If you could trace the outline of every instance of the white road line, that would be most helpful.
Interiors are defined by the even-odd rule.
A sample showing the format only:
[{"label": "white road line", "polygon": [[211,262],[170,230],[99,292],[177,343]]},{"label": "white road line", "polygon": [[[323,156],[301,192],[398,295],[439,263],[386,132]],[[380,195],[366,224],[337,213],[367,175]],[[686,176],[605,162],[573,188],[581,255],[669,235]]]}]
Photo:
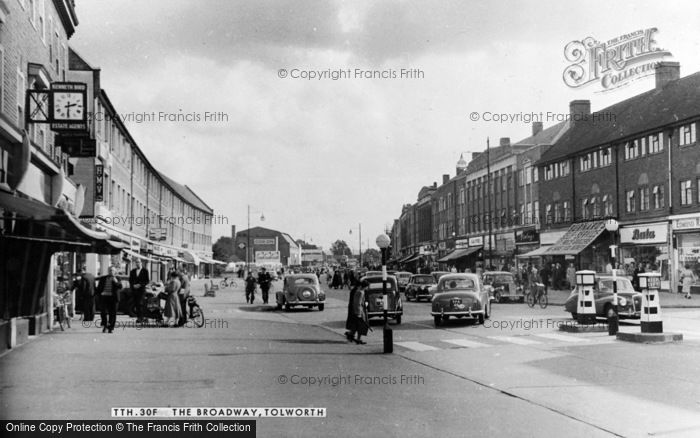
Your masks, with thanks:
[{"label": "white road line", "polygon": [[488,338],[500,341],[510,343],[521,345],[532,345],[541,344],[541,342],[522,337],[498,336],[492,336]]},{"label": "white road line", "polygon": [[451,339],[441,341],[444,342],[456,345],[463,347],[472,348],[477,348],[488,347],[492,345],[473,341],[465,339]]},{"label": "white road line", "polygon": [[428,345],[417,342],[409,341],[405,342],[398,342],[395,344],[411,350],[416,351],[429,351],[438,350],[438,348]]},{"label": "white road line", "polygon": [[576,343],[585,342],[589,342],[588,339],[554,333],[544,333],[540,334],[536,334],[535,336],[540,337],[551,339],[559,341],[569,342]]}]

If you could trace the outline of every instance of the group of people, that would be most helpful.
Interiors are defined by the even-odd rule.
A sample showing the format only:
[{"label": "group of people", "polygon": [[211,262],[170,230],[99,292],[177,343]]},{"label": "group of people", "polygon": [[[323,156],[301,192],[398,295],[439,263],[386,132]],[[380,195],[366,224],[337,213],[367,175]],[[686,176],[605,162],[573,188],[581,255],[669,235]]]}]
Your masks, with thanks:
[{"label": "group of people", "polygon": [[[190,280],[187,274],[180,270],[172,270],[168,275],[168,280],[165,286],[166,302],[163,315],[163,326],[168,327],[178,327],[182,326],[187,322],[188,316],[188,312],[187,300],[190,294]],[[143,309],[143,305],[138,305],[136,309]],[[132,275],[130,273],[130,284]]]},{"label": "group of people", "polygon": [[263,304],[268,304],[269,296],[269,291],[272,284],[272,277],[263,266],[258,274],[257,280],[253,275],[252,271],[249,271],[247,276],[245,279],[245,285],[246,303],[253,304],[255,296],[256,285],[259,285],[262,293]]},{"label": "group of people", "polygon": [[350,270],[341,271],[337,269],[332,273],[332,276],[329,271],[329,286],[334,289],[342,289],[346,286],[351,287],[356,281],[354,271]]},{"label": "group of people", "polygon": [[513,274],[515,279],[526,288],[532,287],[536,283],[543,283],[546,293],[551,286],[554,289],[572,289],[575,285],[575,274],[576,270],[573,263],[569,263],[568,267],[564,268],[561,263],[555,262],[551,262],[543,264],[542,269],[531,263],[523,264],[520,268],[514,267],[503,270],[508,270]]}]

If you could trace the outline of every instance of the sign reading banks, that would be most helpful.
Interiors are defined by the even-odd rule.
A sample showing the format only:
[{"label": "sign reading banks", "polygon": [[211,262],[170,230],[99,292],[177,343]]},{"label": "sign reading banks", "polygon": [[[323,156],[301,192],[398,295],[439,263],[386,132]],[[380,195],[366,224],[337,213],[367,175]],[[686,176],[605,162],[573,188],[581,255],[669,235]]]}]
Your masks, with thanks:
[{"label": "sign reading banks", "polygon": [[655,35],[658,28],[649,28],[621,35],[607,41],[601,42],[591,37],[573,41],[567,44],[564,50],[566,60],[572,63],[565,68],[563,75],[563,79],[566,85],[572,88],[577,88],[599,82],[605,92],[624,86],[635,80],[648,76],[654,75],[656,64],[672,53],[657,46]]}]

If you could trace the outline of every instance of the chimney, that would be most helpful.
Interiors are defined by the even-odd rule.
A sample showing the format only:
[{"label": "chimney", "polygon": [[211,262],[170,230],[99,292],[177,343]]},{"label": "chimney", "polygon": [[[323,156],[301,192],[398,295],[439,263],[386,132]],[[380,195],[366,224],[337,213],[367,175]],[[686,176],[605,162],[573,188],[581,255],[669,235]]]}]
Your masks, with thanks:
[{"label": "chimney", "polygon": [[509,147],[510,145],[510,138],[508,137],[503,137],[501,138],[500,139],[500,147]]},{"label": "chimney", "polygon": [[532,127],[532,135],[535,136],[543,130],[543,122],[533,122]]},{"label": "chimney", "polygon": [[590,108],[590,100],[575,100],[570,102],[570,121],[574,124],[577,122],[584,121],[588,120],[591,113]]},{"label": "chimney", "polygon": [[433,184],[433,188],[437,188],[437,182],[434,182]]},{"label": "chimney", "polygon": [[449,180],[450,179],[449,174],[443,174],[442,184],[446,184]]},{"label": "chimney", "polygon": [[236,227],[237,226],[233,225],[231,227],[231,235],[232,239],[235,239],[236,235]]},{"label": "chimney", "polygon": [[656,89],[660,89],[666,86],[667,84],[680,78],[680,62],[668,62],[661,62],[657,64],[655,71]]}]

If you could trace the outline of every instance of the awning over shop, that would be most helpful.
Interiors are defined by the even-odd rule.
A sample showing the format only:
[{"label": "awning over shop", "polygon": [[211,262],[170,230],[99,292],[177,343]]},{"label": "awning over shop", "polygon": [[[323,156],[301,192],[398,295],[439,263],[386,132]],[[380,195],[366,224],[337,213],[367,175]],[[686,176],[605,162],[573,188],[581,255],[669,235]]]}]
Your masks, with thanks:
[{"label": "awning over shop", "polygon": [[397,263],[404,263],[408,260],[416,256],[419,253],[412,253],[408,255],[401,258],[397,260]]},{"label": "awning over shop", "polygon": [[411,263],[417,261],[421,256],[421,254],[419,253],[415,253],[410,256],[410,257],[406,259],[402,262],[400,263]]},{"label": "awning over shop", "polygon": [[192,251],[186,250],[182,250],[182,255],[184,259],[185,262],[188,263],[193,264],[198,266],[200,263],[200,259],[197,255],[197,254]]},{"label": "awning over shop", "polygon": [[540,257],[544,256],[546,252],[550,247],[551,246],[543,246],[541,247],[526,253],[516,255],[517,258],[525,258]]},{"label": "awning over shop", "polygon": [[449,253],[445,256],[436,261],[439,263],[443,263],[459,259],[460,258],[468,256],[482,249],[482,246],[475,246],[477,247],[472,247],[460,249],[457,249]]},{"label": "awning over shop", "polygon": [[581,252],[593,242],[605,229],[605,221],[592,221],[573,224],[567,231],[555,244],[548,248],[543,255],[575,255]]},{"label": "awning over shop", "polygon": [[228,263],[212,259],[209,259],[204,257],[200,257],[200,259],[202,263],[211,264],[228,265]]},{"label": "awning over shop", "polygon": [[129,249],[124,249],[124,252],[131,256],[142,260],[148,261],[150,261],[148,262],[155,261],[151,259],[136,252]]}]

